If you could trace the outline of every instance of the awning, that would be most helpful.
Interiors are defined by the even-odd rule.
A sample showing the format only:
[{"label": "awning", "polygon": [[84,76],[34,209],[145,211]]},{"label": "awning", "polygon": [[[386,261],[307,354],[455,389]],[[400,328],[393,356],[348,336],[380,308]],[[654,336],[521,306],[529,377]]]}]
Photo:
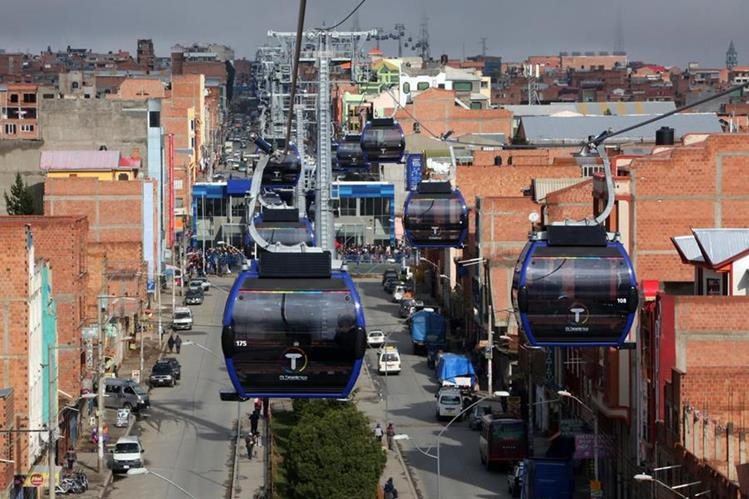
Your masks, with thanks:
[{"label": "awning", "polygon": [[250,189],[251,185],[251,179],[230,179],[227,181],[226,190],[227,194],[231,196],[242,196],[248,193]]}]

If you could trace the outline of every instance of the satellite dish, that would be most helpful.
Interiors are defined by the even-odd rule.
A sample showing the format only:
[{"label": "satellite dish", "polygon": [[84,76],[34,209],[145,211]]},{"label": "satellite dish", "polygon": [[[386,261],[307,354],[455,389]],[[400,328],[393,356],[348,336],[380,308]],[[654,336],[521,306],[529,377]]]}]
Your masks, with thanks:
[{"label": "satellite dish", "polygon": [[537,223],[540,218],[537,212],[531,212],[528,216],[528,220],[532,223]]}]

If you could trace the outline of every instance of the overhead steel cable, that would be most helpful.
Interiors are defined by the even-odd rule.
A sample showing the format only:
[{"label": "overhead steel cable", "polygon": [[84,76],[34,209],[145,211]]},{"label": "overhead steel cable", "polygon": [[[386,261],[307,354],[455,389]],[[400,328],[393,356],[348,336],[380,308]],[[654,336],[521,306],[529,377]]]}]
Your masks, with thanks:
[{"label": "overhead steel cable", "polygon": [[291,131],[294,114],[293,110],[297,87],[298,69],[300,58],[302,40],[304,25],[306,6],[306,0],[300,0],[298,18],[297,29],[295,43],[295,50],[292,71],[292,76],[288,118],[287,122],[286,139],[284,149],[284,154],[288,154],[289,150],[289,145],[291,137]]},{"label": "overhead steel cable", "polygon": [[322,27],[317,29],[321,31],[330,31],[340,26],[345,22],[364,4],[366,0],[361,0],[352,11],[339,22],[331,27]]}]

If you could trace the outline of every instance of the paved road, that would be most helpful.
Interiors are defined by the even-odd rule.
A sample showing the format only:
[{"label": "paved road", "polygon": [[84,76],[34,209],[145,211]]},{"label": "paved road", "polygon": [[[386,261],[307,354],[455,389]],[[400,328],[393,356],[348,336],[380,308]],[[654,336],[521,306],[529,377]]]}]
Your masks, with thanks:
[{"label": "paved road", "polygon": [[[433,453],[437,434],[445,423],[435,421],[435,395],[437,385],[432,375],[433,371],[427,368],[425,357],[413,355],[409,337],[397,315],[398,307],[387,299],[378,280],[360,280],[358,284],[364,302],[368,329],[381,329],[387,333],[393,331],[391,341],[398,344],[402,362],[401,375],[384,377],[376,374],[374,350],[367,353],[367,361],[380,390],[387,395],[389,418],[395,425],[397,432],[408,434],[409,440],[400,440],[404,457],[409,464],[422,496],[426,499],[438,498],[437,484],[436,461],[420,453],[416,446]],[[478,448],[478,432],[470,430],[465,422],[459,422],[450,426],[442,438],[441,452],[441,498],[509,498],[506,487],[506,471],[489,472],[481,465]]]},{"label": "paved road", "polygon": [[[174,388],[156,388],[151,391],[151,413],[134,427],[134,434],[140,434],[145,450],[146,467],[178,484],[196,498],[220,498],[225,496],[228,485],[231,454],[232,427],[237,415],[237,404],[219,401],[219,390],[230,386],[225,370],[220,347],[220,320],[226,297],[226,291],[213,288],[202,305],[192,307],[194,318],[194,330],[181,333],[183,340],[192,340],[215,352],[217,356],[194,346],[183,346],[179,357],[182,367],[182,381]],[[126,499],[138,498],[185,499],[186,495],[159,477],[147,475],[116,477],[110,497]],[[210,282],[229,286],[231,280],[212,278]],[[145,368],[150,373],[150,365]]]}]

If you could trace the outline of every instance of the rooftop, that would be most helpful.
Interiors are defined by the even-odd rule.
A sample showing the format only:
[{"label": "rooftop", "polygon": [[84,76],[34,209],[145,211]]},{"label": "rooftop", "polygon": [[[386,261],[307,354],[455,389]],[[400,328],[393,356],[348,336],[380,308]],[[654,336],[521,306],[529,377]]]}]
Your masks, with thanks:
[{"label": "rooftop", "polygon": [[121,157],[120,152],[116,151],[103,150],[101,151],[42,151],[40,163],[40,169],[45,171],[64,170],[90,170],[94,171],[109,170],[129,170],[141,167],[141,162],[139,158],[127,157]]},{"label": "rooftop", "polygon": [[712,268],[720,268],[749,253],[749,228],[713,228],[711,229],[692,229],[692,235],[672,237],[672,241],[685,263],[705,263]]}]

